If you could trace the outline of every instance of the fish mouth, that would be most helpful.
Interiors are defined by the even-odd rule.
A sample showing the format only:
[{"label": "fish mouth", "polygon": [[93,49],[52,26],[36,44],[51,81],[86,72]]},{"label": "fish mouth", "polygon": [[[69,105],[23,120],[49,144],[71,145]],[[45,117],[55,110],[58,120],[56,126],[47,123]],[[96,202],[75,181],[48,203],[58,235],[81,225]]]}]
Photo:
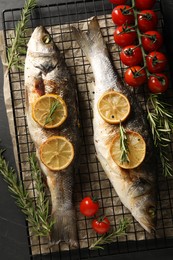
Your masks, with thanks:
[{"label": "fish mouth", "polygon": [[155,221],[152,221],[147,218],[143,217],[142,218],[138,220],[138,221],[143,228],[150,234],[154,234],[156,232]]},{"label": "fish mouth", "polygon": [[153,206],[149,206],[146,210],[141,212],[141,217],[140,217],[137,219],[140,224],[148,233],[152,234],[156,232],[156,208]]}]

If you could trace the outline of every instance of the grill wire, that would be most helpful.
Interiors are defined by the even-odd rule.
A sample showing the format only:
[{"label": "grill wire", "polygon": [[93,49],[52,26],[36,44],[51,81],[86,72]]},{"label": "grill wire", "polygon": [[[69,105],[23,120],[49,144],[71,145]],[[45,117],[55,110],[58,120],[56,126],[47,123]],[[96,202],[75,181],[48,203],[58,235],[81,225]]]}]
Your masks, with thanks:
[{"label": "grill wire", "polygon": [[[79,234],[85,234],[86,248],[79,247],[79,249],[55,252],[50,251],[45,255],[42,251],[42,242],[38,239],[38,243],[32,246],[38,247],[38,255],[32,255],[30,240],[31,238],[28,231],[28,245],[30,248],[30,259],[87,259],[139,251],[154,250],[172,247],[173,237],[167,235],[168,230],[173,232],[173,179],[165,177],[159,172],[158,183],[158,211],[157,216],[159,224],[157,231],[162,230],[160,237],[153,236],[152,240],[142,228],[140,229],[137,222],[132,218],[132,224],[133,228],[130,232],[134,239],[128,240],[128,236],[122,241],[118,237],[116,242],[109,245],[105,245],[105,250],[90,251],[88,248],[92,234],[91,231],[90,222],[80,215],[78,207],[77,208],[77,225]],[[108,208],[112,208],[112,213],[108,216],[116,226],[120,217],[116,213],[120,208],[122,216],[129,217],[129,213],[122,205],[119,201],[110,183],[107,179],[95,155],[94,143],[90,141],[93,135],[92,120],[92,110],[87,82],[87,78],[91,72],[85,71],[85,66],[86,62],[82,53],[81,56],[83,63],[81,66],[81,76],[77,74],[74,49],[72,47],[71,51],[74,58],[74,65],[69,68],[75,80],[79,76],[83,77],[83,89],[78,91],[79,107],[81,118],[82,138],[83,138],[81,166],[75,184],[75,200],[77,206],[82,198],[87,195],[96,195],[99,199],[103,213]],[[104,15],[104,20],[108,19],[106,15],[111,13],[113,6],[106,0],[91,0],[87,1],[76,1],[60,4],[39,6],[32,12],[30,20],[27,27],[33,29],[39,25],[50,27],[53,38],[54,36],[53,25],[59,25],[74,23],[80,26],[80,21],[96,15]],[[30,152],[32,144],[27,127],[25,115],[24,85],[23,72],[19,70],[15,71],[10,70],[9,74],[12,102],[14,117],[15,131],[18,153],[19,169],[21,177],[30,171],[25,155]],[[6,46],[10,48],[11,37],[8,32],[15,29],[16,24],[20,18],[21,9],[14,9],[3,11],[3,21]],[[124,68],[120,62],[118,67],[116,68],[119,74],[123,74]],[[63,41],[58,44],[62,44],[62,51],[65,55],[66,50]],[[118,54],[113,52],[110,56],[115,60]],[[162,28],[162,18],[160,14],[160,31]],[[109,25],[106,28],[109,42]],[[145,93],[141,87],[141,93],[145,98]],[[93,182],[92,175],[95,175],[95,179],[97,183]],[[82,102],[88,102],[87,109]],[[141,233],[145,239],[138,239]],[[173,157],[172,150],[170,147],[170,152],[171,158]],[[171,102],[172,98],[170,95],[167,101]],[[108,189],[110,195],[105,195]],[[81,237],[78,244],[83,242]],[[72,39],[69,43],[73,46]],[[157,3],[157,9],[160,3]],[[97,238],[96,234],[93,238]],[[68,57],[65,57],[67,62]],[[118,202],[115,206],[115,201]]]}]

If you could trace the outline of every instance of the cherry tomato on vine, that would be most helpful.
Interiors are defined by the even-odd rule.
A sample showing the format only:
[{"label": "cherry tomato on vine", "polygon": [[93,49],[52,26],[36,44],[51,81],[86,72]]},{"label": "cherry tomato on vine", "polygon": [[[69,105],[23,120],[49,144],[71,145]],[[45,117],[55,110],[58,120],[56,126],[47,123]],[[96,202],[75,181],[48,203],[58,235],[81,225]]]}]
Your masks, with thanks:
[{"label": "cherry tomato on vine", "polygon": [[161,73],[156,73],[155,75],[151,75],[148,80],[148,87],[152,93],[156,93],[156,94],[160,93],[164,93],[167,90],[169,83],[168,77],[165,74]]},{"label": "cherry tomato on vine", "polygon": [[156,0],[135,0],[136,6],[137,9],[142,10],[152,9],[154,5],[156,2]]},{"label": "cherry tomato on vine", "polygon": [[129,85],[134,87],[138,87],[145,83],[147,79],[146,72],[141,66],[131,66],[133,67],[129,67],[125,72],[124,77],[125,82]]},{"label": "cherry tomato on vine", "polygon": [[112,4],[119,5],[125,4],[127,1],[128,0],[109,0]]},{"label": "cherry tomato on vine", "polygon": [[125,25],[121,26],[118,26],[115,30],[114,35],[114,39],[115,43],[119,45],[121,47],[125,47],[125,46],[133,44],[137,37],[137,35],[136,31],[129,26],[124,26]]},{"label": "cherry tomato on vine", "polygon": [[112,19],[115,24],[119,26],[125,24],[133,24],[134,22],[134,16],[133,9],[131,9],[131,7],[127,5],[119,5],[113,9],[112,14]]},{"label": "cherry tomato on vine", "polygon": [[90,217],[96,214],[99,208],[99,203],[93,199],[89,197],[85,197],[80,203],[80,212],[85,216]]},{"label": "cherry tomato on vine", "polygon": [[120,58],[124,65],[125,64],[127,66],[134,66],[139,64],[143,61],[142,52],[140,47],[135,45],[130,45],[125,47],[121,50],[120,54]]},{"label": "cherry tomato on vine", "polygon": [[110,222],[108,218],[106,217],[102,217],[104,218],[94,219],[92,222],[92,228],[99,234],[103,234],[107,233],[110,228]]},{"label": "cherry tomato on vine", "polygon": [[143,47],[146,52],[150,52],[158,50],[162,45],[163,43],[163,36],[157,31],[149,31],[145,32],[142,36],[142,43]]},{"label": "cherry tomato on vine", "polygon": [[144,10],[140,12],[138,16],[138,26],[141,32],[151,31],[155,29],[157,25],[158,21],[158,18],[156,13],[152,10]]},{"label": "cherry tomato on vine", "polygon": [[146,64],[149,72],[154,73],[162,72],[165,68],[167,63],[167,57],[163,53],[156,51],[149,53],[146,57]]}]

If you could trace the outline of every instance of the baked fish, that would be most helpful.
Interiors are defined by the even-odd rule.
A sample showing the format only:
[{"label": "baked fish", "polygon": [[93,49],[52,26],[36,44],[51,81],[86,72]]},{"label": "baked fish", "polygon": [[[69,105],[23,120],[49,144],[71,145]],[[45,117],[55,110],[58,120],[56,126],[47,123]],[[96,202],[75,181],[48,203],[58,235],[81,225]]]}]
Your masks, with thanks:
[{"label": "baked fish", "polygon": [[[78,156],[80,144],[80,135],[78,117],[78,111],[76,90],[71,76],[63,58],[53,40],[48,32],[44,27],[40,26],[34,30],[29,41],[25,63],[25,69],[24,73],[25,77],[26,107],[26,115],[29,132],[36,149],[36,154],[42,171],[46,178],[47,184],[50,191],[52,208],[52,216],[55,223],[51,235],[51,244],[57,244],[61,241],[64,241],[75,247],[78,245],[77,238],[77,234],[75,216],[75,209],[73,203],[73,194],[74,176],[77,169],[78,161]],[[67,113],[66,118],[60,126],[53,128],[46,128],[34,120],[33,115],[33,106],[41,97],[45,97],[45,95],[53,95],[58,95],[66,106]],[[46,142],[51,145],[50,150],[56,142],[56,137],[60,137],[55,148],[52,161],[53,165],[59,162],[55,160],[59,155],[57,152],[59,142],[66,140],[66,144],[70,144],[70,147],[73,148],[74,156],[69,165],[64,168],[56,168],[57,170],[53,169],[41,159],[41,148],[45,147]],[[62,149],[64,149],[64,144],[63,142]],[[43,104],[43,106],[48,104]]]},{"label": "baked fish", "polygon": [[[124,206],[127,207],[134,217],[141,225],[144,229],[150,233],[155,230],[156,214],[156,165],[153,153],[153,141],[145,114],[137,99],[133,94],[120,80],[116,72],[111,63],[106,45],[103,39],[97,18],[95,16],[89,23],[87,32],[83,32],[76,28],[72,28],[74,38],[84,52],[91,65],[95,80],[93,103],[93,118],[94,140],[97,156],[106,174],[113,186]],[[131,107],[131,112],[127,119],[122,123],[125,129],[137,132],[142,136],[146,143],[146,152],[145,159],[139,167],[132,169],[124,169],[116,164],[112,159],[110,155],[110,144],[113,139],[119,132],[119,125],[112,125],[103,120],[98,111],[98,102],[101,96],[109,90],[119,92],[126,96],[130,103]]]}]

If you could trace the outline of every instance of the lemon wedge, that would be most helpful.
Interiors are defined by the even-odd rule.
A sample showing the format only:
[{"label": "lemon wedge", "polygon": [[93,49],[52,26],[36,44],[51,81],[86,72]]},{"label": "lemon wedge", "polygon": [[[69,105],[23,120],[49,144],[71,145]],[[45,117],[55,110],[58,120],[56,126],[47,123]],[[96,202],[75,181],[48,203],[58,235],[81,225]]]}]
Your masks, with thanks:
[{"label": "lemon wedge", "polygon": [[53,94],[45,94],[37,99],[33,105],[32,110],[32,116],[35,121],[41,126],[45,128],[54,128],[58,127],[66,120],[67,116],[67,109],[66,105],[64,101],[59,95]]},{"label": "lemon wedge", "polygon": [[40,156],[41,160],[45,166],[47,166],[50,170],[55,171],[62,170],[68,167],[71,163],[74,157],[74,149],[72,143],[62,136],[51,136],[53,137],[49,137],[40,147]]},{"label": "lemon wedge", "polygon": [[139,133],[132,131],[127,130],[126,133],[127,137],[128,149],[129,150],[128,153],[129,162],[122,162],[121,159],[120,137],[119,133],[115,136],[111,144],[110,149],[110,153],[112,158],[114,162],[122,168],[127,169],[132,169],[138,167],[143,161],[145,157],[146,151],[146,145],[145,141],[141,135]]},{"label": "lemon wedge", "polygon": [[102,118],[107,122],[111,124],[117,124],[124,121],[128,116],[130,112],[130,104],[126,96],[118,92],[114,91],[108,91],[102,95],[98,102],[98,110]]}]

